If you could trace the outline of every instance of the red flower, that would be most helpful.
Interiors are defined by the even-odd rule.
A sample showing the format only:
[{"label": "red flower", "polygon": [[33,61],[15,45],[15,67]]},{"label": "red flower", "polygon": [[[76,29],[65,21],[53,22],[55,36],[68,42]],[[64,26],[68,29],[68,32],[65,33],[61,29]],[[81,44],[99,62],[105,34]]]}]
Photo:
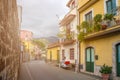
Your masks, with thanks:
[{"label": "red flower", "polygon": [[70,61],[65,61],[64,64],[68,65],[69,63],[70,65]]}]

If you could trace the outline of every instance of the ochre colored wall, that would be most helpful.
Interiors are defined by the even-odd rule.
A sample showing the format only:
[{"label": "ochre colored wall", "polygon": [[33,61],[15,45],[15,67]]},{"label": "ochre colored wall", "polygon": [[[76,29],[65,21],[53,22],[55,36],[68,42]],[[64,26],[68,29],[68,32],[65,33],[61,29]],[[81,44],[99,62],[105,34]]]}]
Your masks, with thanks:
[{"label": "ochre colored wall", "polygon": [[91,10],[93,10],[93,17],[97,14],[102,14],[103,16],[104,12],[104,1],[102,0],[100,0],[94,4],[82,12],[78,14],[80,14],[80,22],[81,24],[84,20],[84,15],[90,11]]},{"label": "ochre colored wall", "polygon": [[52,54],[52,60],[57,60],[57,52],[59,49],[59,47],[56,47],[48,49],[47,54],[47,58],[49,61],[50,57],[50,51]]},{"label": "ochre colored wall", "polygon": [[103,36],[96,39],[88,40],[87,40],[81,43],[81,64],[85,64],[85,50],[86,48],[92,46],[90,47],[94,47],[95,53],[95,55],[98,55],[98,60],[95,60],[95,65],[100,66],[104,65],[102,64],[108,64],[106,65],[112,66],[112,61],[113,51],[113,47],[112,49],[113,45],[114,44],[119,41],[120,41],[120,34],[113,34],[115,35],[112,34],[111,36],[107,36],[103,37]]},{"label": "ochre colored wall", "polygon": [[78,3],[79,7],[83,6],[83,5],[89,1],[90,0],[78,0]]},{"label": "ochre colored wall", "polygon": [[118,6],[120,6],[120,0],[118,0]]}]

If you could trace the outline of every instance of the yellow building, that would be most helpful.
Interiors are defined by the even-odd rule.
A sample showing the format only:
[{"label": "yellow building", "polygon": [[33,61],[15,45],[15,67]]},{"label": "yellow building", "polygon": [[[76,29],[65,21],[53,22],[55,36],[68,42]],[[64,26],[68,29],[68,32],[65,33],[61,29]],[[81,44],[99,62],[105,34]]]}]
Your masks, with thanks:
[{"label": "yellow building", "polygon": [[[80,47],[80,63],[82,67],[81,66],[81,71],[87,73],[101,76],[100,75],[99,71],[101,66],[104,64],[108,65],[112,67],[113,76],[116,77],[120,77],[120,8],[117,8],[117,6],[120,6],[120,0],[78,0],[78,5],[79,19],[79,23],[82,27],[82,23],[86,21],[88,23],[93,26],[90,26],[88,27],[93,30],[90,30],[92,31],[87,33],[87,28],[84,28],[80,31],[83,31],[85,33],[84,40],[81,42]],[[103,20],[97,24],[101,25],[100,26],[100,29],[96,30],[95,31],[95,27],[94,28],[92,27],[95,26],[94,18],[97,14],[101,14],[103,19],[105,14],[113,14],[116,19],[116,20],[113,19],[108,22],[110,23],[105,22],[105,20]],[[107,28],[104,29],[104,22]]]},{"label": "yellow building", "polygon": [[48,44],[47,53],[47,61],[49,61],[55,63],[59,63],[60,61],[60,56],[59,58],[60,54],[60,46],[59,42],[55,42],[57,43],[53,43],[49,45]]},{"label": "yellow building", "polygon": [[33,59],[34,55],[35,57],[34,47],[35,45],[31,42],[33,41],[22,41],[22,43],[24,47],[23,60],[24,61],[30,61],[28,60]]}]

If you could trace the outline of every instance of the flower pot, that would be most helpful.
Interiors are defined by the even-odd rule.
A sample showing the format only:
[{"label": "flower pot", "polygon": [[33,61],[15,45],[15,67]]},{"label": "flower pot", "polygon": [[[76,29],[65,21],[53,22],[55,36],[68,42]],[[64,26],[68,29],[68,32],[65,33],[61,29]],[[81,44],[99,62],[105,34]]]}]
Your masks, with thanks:
[{"label": "flower pot", "polygon": [[108,80],[109,78],[109,74],[102,74],[102,76],[103,80]]},{"label": "flower pot", "polygon": [[106,29],[107,27],[107,25],[105,24],[102,25],[102,30]]},{"label": "flower pot", "polygon": [[120,20],[116,20],[116,24],[119,25],[120,25]]}]

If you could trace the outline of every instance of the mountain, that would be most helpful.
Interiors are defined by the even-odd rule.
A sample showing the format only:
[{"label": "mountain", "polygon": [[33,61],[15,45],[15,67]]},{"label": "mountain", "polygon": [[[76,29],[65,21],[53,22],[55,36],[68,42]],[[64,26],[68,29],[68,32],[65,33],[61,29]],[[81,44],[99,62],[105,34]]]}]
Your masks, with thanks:
[{"label": "mountain", "polygon": [[59,40],[58,37],[52,36],[48,37],[44,37],[38,38],[35,39],[46,40],[48,41],[48,44],[56,42]]}]

